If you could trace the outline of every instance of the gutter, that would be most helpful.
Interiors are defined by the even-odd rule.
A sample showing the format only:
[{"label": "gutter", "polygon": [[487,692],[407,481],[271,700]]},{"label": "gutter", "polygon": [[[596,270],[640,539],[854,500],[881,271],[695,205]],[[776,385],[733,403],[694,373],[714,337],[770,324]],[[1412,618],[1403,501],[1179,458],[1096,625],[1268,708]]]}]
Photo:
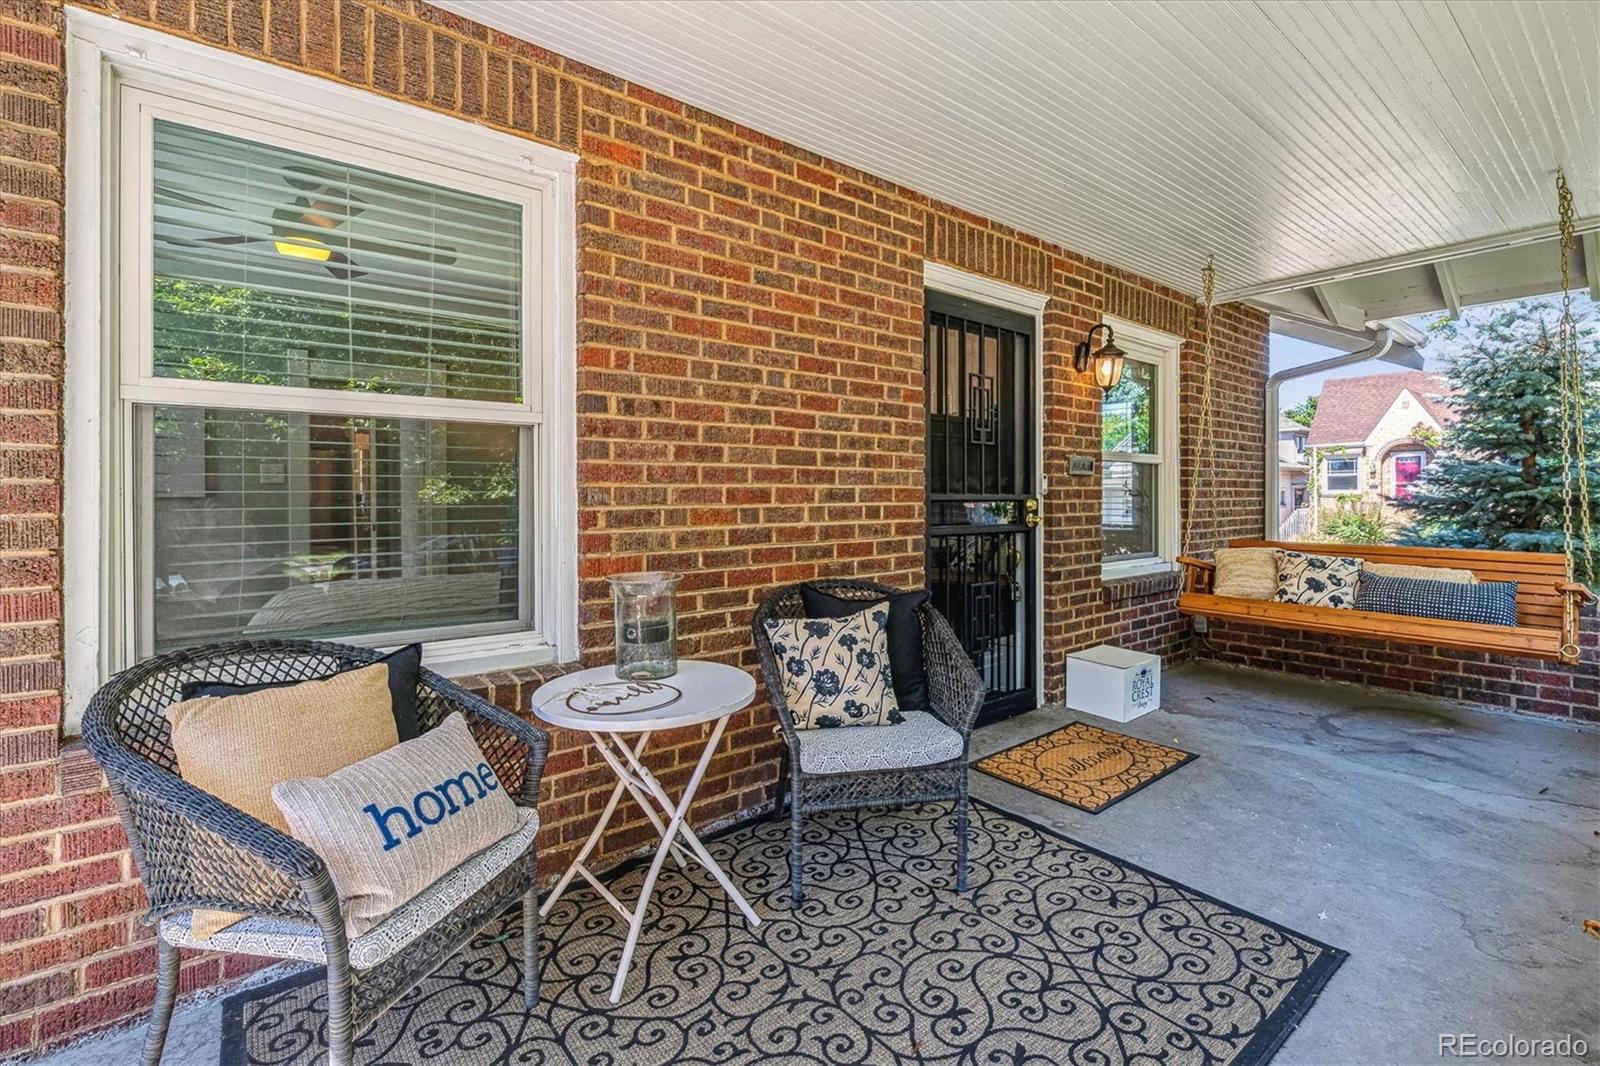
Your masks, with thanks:
[{"label": "gutter", "polygon": [[1380,359],[1413,369],[1423,369],[1423,358],[1415,347],[1427,336],[1404,322],[1382,322],[1368,347],[1284,370],[1269,376],[1264,389],[1264,414],[1266,465],[1263,499],[1265,539],[1276,539],[1279,527],[1276,487],[1281,473],[1276,427],[1280,419],[1280,390],[1283,382],[1362,362]]}]

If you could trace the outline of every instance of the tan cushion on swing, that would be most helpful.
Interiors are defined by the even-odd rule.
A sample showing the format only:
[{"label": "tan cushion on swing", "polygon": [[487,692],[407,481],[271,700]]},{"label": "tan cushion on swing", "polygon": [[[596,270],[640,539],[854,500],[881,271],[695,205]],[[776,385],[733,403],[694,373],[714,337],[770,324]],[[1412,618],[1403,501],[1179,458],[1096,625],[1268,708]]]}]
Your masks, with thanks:
[{"label": "tan cushion on swing", "polygon": [[1422,566],[1375,562],[1368,561],[1363,568],[1363,573],[1386,577],[1431,580],[1468,584],[1478,584],[1478,579],[1472,571],[1458,568]]},{"label": "tan cushion on swing", "polygon": [[1220,548],[1215,551],[1215,570],[1213,590],[1214,595],[1254,599],[1271,599],[1277,591],[1278,583],[1276,552],[1274,548],[1254,547]]}]

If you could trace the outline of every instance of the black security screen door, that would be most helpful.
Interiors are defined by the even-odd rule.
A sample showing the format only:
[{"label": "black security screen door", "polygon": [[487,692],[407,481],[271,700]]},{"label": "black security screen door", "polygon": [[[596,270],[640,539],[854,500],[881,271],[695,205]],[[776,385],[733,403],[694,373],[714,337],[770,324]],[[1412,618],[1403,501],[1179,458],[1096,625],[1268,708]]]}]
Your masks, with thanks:
[{"label": "black security screen door", "polygon": [[1034,322],[1025,316],[929,292],[925,336],[925,362],[928,403],[927,454],[928,487],[927,577],[933,605],[949,620],[989,688],[980,723],[1037,707],[1035,668],[1035,585],[1033,547],[1038,519],[1034,485]]}]

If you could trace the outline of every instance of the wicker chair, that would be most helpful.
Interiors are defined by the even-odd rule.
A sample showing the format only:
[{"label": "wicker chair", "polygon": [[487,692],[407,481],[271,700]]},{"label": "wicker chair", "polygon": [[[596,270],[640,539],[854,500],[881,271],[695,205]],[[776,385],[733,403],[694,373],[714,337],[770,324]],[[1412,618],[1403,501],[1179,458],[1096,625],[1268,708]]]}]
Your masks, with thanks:
[{"label": "wicker chair", "polygon": [[[986,690],[982,680],[946,619],[925,603],[919,610],[932,716],[911,715],[907,725],[825,730],[797,730],[784,697],[784,685],[764,625],[767,620],[804,617],[800,585],[791,585],[772,593],[755,611],[752,628],[770,702],[776,710],[788,753],[791,830],[791,894],[796,905],[803,899],[803,816],[824,811],[954,800],[957,814],[957,892],[967,890],[968,740]],[[901,590],[864,580],[819,580],[809,584],[834,596],[871,603]]]},{"label": "wicker chair", "polygon": [[[468,862],[358,939],[348,940],[337,894],[325,863],[304,844],[185,782],[178,774],[164,709],[177,700],[185,681],[208,680],[250,684],[313,679],[376,660],[380,652],[323,642],[275,640],[228,643],[155,657],[117,675],[93,697],[82,724],[85,742],[105,771],[150,903],[147,920],[158,923],[158,985],[143,1062],[159,1064],[178,989],[180,948],[192,947],[326,964],[329,1063],[350,1064],[356,1036],[510,905],[521,901],[524,926],[524,998],[530,1009],[538,1000],[535,834],[539,783],[548,749],[548,734],[428,671],[422,671],[418,691],[418,726],[429,729],[461,710],[492,767],[523,811],[521,829]],[[190,936],[190,911],[211,907],[250,916],[203,942]]]}]

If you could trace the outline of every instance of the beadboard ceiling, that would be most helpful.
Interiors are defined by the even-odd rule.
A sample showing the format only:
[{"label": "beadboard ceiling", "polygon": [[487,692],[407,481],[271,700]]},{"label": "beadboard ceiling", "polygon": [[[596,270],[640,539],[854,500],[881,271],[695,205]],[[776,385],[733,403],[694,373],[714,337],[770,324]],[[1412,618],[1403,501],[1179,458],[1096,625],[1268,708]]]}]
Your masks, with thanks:
[{"label": "beadboard ceiling", "polygon": [[1234,296],[1307,286],[1356,267],[1483,248],[1486,240],[1554,226],[1554,168],[1564,164],[1584,227],[1600,225],[1600,8],[1590,0],[1079,0],[1069,3],[950,0],[763,2],[759,0],[435,0],[451,10],[815,151],[1193,294],[1206,252],[1216,254],[1219,290]]}]

